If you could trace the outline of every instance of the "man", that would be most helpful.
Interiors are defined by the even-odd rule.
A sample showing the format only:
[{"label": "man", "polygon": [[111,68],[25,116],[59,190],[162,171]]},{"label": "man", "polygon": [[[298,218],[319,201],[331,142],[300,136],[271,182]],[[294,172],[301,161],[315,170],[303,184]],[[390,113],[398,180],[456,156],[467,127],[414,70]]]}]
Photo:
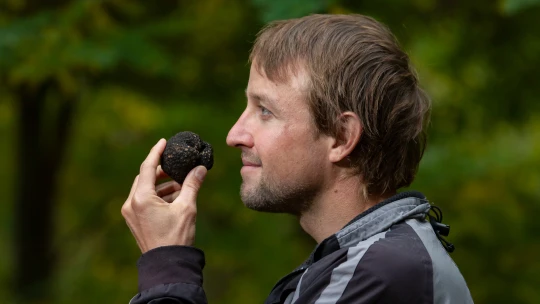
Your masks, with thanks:
[{"label": "man", "polygon": [[[429,216],[430,205],[423,195],[417,192],[396,193],[398,189],[409,185],[413,180],[425,147],[424,129],[430,108],[429,100],[420,88],[407,56],[400,48],[388,29],[371,18],[359,15],[313,15],[304,18],[273,22],[260,32],[250,55],[251,67],[247,91],[247,107],[227,136],[227,145],[241,149],[242,165],[241,198],[246,206],[258,211],[291,213],[297,216],[303,229],[317,241],[318,246],[303,264],[276,284],[265,303],[473,303],[463,276],[444,249],[453,249],[441,236],[448,227],[437,222],[439,216]],[[192,170],[181,187],[175,182],[155,183],[165,176],[158,164],[166,142],[160,139],[143,163],[122,212],[143,254],[139,262],[139,292],[130,303],[206,303],[202,284],[203,252],[191,246],[194,240],[197,193],[207,171],[202,166]]]}]

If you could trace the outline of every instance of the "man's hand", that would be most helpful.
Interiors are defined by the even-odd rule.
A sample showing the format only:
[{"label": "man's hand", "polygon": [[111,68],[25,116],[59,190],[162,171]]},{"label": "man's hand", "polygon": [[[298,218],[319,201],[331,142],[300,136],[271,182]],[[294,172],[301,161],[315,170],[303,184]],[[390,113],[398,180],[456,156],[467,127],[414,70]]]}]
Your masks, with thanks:
[{"label": "man's hand", "polygon": [[167,142],[162,138],[151,150],[149,154],[141,166],[139,175],[135,179],[128,198],[122,207],[121,212],[138,244],[143,253],[160,246],[177,245],[192,245],[195,237],[195,226],[197,209],[196,202],[198,191],[207,172],[205,166],[199,166],[191,170],[182,186],[173,180],[156,186],[156,182],[167,177],[159,165],[159,160]]}]

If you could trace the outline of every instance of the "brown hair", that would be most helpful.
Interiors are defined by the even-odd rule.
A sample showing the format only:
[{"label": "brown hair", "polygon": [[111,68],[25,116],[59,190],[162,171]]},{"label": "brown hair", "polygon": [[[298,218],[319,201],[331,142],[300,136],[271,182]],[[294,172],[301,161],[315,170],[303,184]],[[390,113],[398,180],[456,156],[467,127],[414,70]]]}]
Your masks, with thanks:
[{"label": "brown hair", "polygon": [[429,117],[430,101],[418,84],[417,77],[409,62],[408,56],[401,50],[397,41],[388,28],[371,18],[360,15],[310,15],[302,18],[272,22],[260,31],[250,55],[250,60],[258,71],[263,73],[272,81],[287,82],[291,74],[296,75],[301,68],[310,76],[307,97],[315,124],[320,133],[337,137],[340,129],[340,114],[350,110],[359,116],[363,129],[360,140],[350,157],[351,163],[361,176],[366,187],[364,195],[379,195],[410,185],[414,178],[426,144],[425,126]]}]

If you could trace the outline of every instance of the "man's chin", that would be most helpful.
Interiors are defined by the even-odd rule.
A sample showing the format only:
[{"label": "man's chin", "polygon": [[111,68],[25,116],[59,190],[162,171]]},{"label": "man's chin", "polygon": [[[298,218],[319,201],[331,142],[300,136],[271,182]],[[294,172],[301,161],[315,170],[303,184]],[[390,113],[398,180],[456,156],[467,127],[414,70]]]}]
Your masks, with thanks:
[{"label": "man's chin", "polygon": [[268,186],[268,183],[261,183],[258,185],[251,185],[251,187],[244,181],[242,184],[240,193],[241,199],[245,206],[250,209],[261,212],[278,213],[284,213],[296,215],[299,215],[306,210],[313,196],[311,192],[298,190],[294,191],[283,191],[288,189],[287,188],[283,189],[275,186],[274,187]]},{"label": "man's chin", "polygon": [[283,207],[279,207],[279,203],[269,198],[261,193],[265,191],[257,191],[254,189],[249,189],[245,183],[243,182],[240,195],[243,203],[245,207],[249,209],[261,212],[282,213],[288,213]]},{"label": "man's chin", "polygon": [[277,208],[277,206],[271,203],[267,203],[255,202],[247,200],[242,199],[243,202],[245,207],[252,210],[260,212],[273,213],[292,213],[283,208]]},{"label": "man's chin", "polygon": [[246,207],[249,209],[260,212],[273,213],[284,213],[288,214],[299,215],[301,210],[299,210],[298,202],[287,202],[277,198],[274,200],[251,194],[244,195],[242,192],[241,198],[244,205]]}]

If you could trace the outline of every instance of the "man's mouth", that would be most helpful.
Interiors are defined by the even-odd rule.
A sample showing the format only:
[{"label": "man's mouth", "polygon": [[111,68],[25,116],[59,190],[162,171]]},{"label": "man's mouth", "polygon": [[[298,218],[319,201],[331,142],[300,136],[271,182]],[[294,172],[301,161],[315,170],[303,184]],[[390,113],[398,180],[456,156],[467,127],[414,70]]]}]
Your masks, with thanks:
[{"label": "man's mouth", "polygon": [[242,163],[244,166],[249,167],[259,167],[262,165],[261,160],[256,157],[247,153],[243,152],[241,157]]},{"label": "man's mouth", "polygon": [[242,159],[242,164],[245,166],[251,166],[256,167],[260,166],[260,164],[254,163],[254,162]]}]

